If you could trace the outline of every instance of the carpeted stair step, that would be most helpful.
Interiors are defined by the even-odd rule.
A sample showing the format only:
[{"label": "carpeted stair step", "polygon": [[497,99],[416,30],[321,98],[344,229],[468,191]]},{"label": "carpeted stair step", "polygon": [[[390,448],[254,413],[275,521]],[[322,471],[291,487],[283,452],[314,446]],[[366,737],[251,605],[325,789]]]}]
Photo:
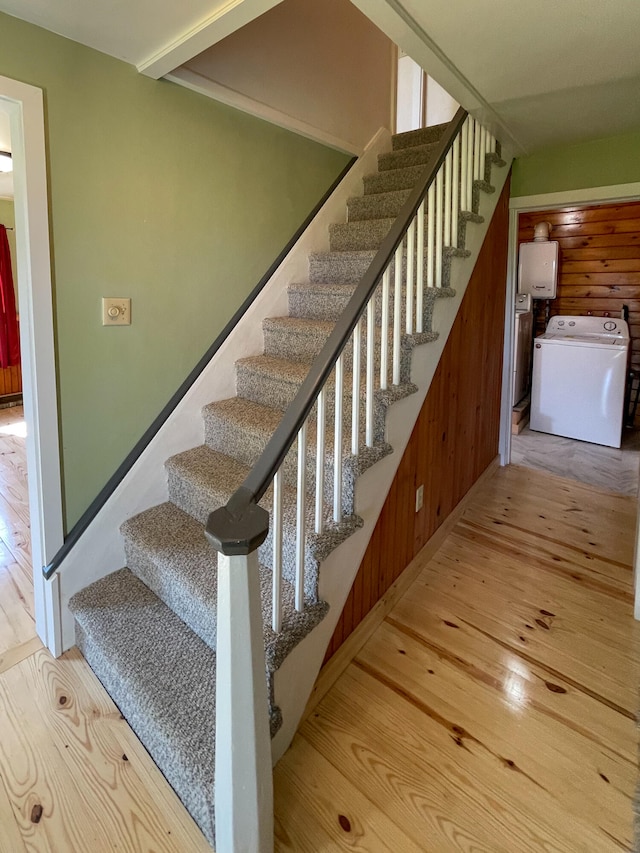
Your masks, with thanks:
[{"label": "carpeted stair step", "polygon": [[331,251],[352,251],[378,249],[394,222],[394,218],[374,219],[343,223],[335,223],[329,226],[330,244]]},{"label": "carpeted stair step", "polygon": [[438,141],[431,143],[402,149],[381,154],[378,157],[378,168],[379,172],[397,169],[401,169],[412,166],[426,165],[432,158],[435,151],[438,146]]},{"label": "carpeted stair step", "polygon": [[392,149],[396,151],[404,149],[428,144],[439,141],[448,126],[447,124],[442,124],[396,134],[392,138]]},{"label": "carpeted stair step", "polygon": [[70,598],[69,607],[76,620],[76,642],[85,658],[121,711],[210,843],[214,844],[214,772],[216,655],[205,643],[143,583],[127,569],[121,569],[89,586]]},{"label": "carpeted stair step", "polygon": [[[205,537],[204,526],[172,503],[168,502],[145,511],[126,521],[121,527],[129,569],[141,580],[208,645],[215,650],[217,619],[217,554]],[[272,609],[272,571],[264,566],[259,565],[264,639],[268,673],[273,673],[295,645],[314,628],[328,611],[324,602],[306,608],[300,614],[295,608],[293,585],[283,579],[282,598],[283,633],[274,634],[271,627]]]},{"label": "carpeted stair step", "polygon": [[[266,407],[236,397],[210,404],[203,411],[205,426],[205,443],[214,450],[231,455],[250,468],[256,462],[272,435],[273,411]],[[325,496],[333,495],[334,479],[334,424],[332,415],[327,414],[325,422],[324,473],[323,477]],[[315,499],[317,417],[312,417],[308,423],[306,435],[306,482],[311,501]],[[297,474],[297,443],[294,443],[281,466],[284,483],[295,487]],[[363,461],[351,462],[351,413],[350,408],[345,414],[345,427],[343,431],[342,456],[344,465],[358,466],[362,470]],[[383,420],[385,412],[381,411],[378,417],[378,434],[376,438],[376,447],[371,451],[377,459],[392,449],[384,445]],[[360,449],[367,456],[372,455],[365,447],[365,415],[363,398],[361,403],[360,420]],[[355,480],[347,482],[348,474],[345,466],[345,477],[342,491],[354,492]],[[351,493],[343,506],[347,515],[352,512]]]},{"label": "carpeted stair step", "polygon": [[398,190],[348,198],[347,205],[347,217],[349,222],[362,221],[362,220],[390,218],[395,219],[398,215],[403,205],[409,197],[411,189]]},{"label": "carpeted stair step", "polygon": [[[171,457],[166,463],[170,501],[204,525],[211,511],[226,504],[229,498],[243,482],[249,472],[249,467],[206,446],[202,445]],[[310,496],[305,508],[306,525],[304,594],[306,606],[318,605],[318,563],[363,523],[355,516],[346,516],[340,525],[331,524],[331,505],[326,502],[324,516],[328,525],[325,533],[320,537],[313,535],[314,519],[314,503]],[[282,562],[283,577],[293,584],[295,578],[296,534],[296,489],[283,485],[283,539]],[[257,551],[262,565],[271,566],[273,557],[273,531],[271,527],[267,538]],[[268,512],[272,512],[272,487],[259,502]]]},{"label": "carpeted stair step", "polygon": [[421,165],[404,168],[373,173],[363,178],[364,194],[368,195],[408,189],[412,189],[420,178],[426,167]]},{"label": "carpeted stair step", "polygon": [[[336,321],[347,305],[357,286],[356,284],[329,284],[320,282],[293,283],[288,287],[289,303],[289,316],[310,319],[329,320]],[[430,331],[433,303],[435,299],[455,295],[449,288],[426,288],[424,294],[424,307],[423,328]],[[375,293],[376,304],[375,321],[379,325],[381,321],[381,307],[382,299],[380,286]],[[401,318],[403,323],[406,315],[406,287],[403,287],[402,310]],[[391,297],[389,309],[390,322],[393,320],[394,312],[393,300]],[[393,285],[390,289],[390,295],[393,296]]]}]

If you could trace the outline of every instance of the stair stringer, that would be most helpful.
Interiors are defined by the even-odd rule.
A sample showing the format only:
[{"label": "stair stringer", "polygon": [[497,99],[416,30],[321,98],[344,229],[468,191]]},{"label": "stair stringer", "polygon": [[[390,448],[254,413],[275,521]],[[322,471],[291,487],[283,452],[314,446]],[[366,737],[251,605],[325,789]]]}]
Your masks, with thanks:
[{"label": "stair stringer", "polygon": [[319,598],[329,604],[329,611],[323,620],[294,648],[274,675],[274,702],[281,709],[283,724],[271,742],[274,765],[290,745],[312,691],[329,643],[341,614],[417,419],[426,397],[473,271],[510,169],[511,160],[502,168],[492,164],[491,183],[495,190],[493,194],[481,193],[478,212],[485,221],[467,228],[465,248],[470,251],[470,257],[452,259],[450,286],[455,290],[455,297],[439,300],[433,318],[433,330],[439,333],[438,339],[427,346],[414,347],[412,358],[411,380],[418,388],[417,392],[400,400],[388,409],[386,421],[386,440],[393,448],[393,452],[380,460],[356,479],[355,510],[364,524],[324,559],[320,565]]},{"label": "stair stringer", "polygon": [[246,312],[167,420],[94,518],[52,578],[44,583],[59,585],[61,636],[51,653],[60,654],[75,645],[74,619],[68,605],[71,597],[89,584],[102,578],[126,564],[123,539],[119,528],[126,520],[148,508],[168,500],[168,489],[164,462],[169,458],[204,443],[204,425],[200,410],[208,404],[236,395],[236,360],[263,352],[263,319],[288,314],[288,286],[305,279],[308,274],[309,254],[329,250],[329,225],[344,219],[348,198],[362,194],[363,178],[377,169],[378,155],[391,150],[391,132],[381,127],[363,153],[346,175]]}]

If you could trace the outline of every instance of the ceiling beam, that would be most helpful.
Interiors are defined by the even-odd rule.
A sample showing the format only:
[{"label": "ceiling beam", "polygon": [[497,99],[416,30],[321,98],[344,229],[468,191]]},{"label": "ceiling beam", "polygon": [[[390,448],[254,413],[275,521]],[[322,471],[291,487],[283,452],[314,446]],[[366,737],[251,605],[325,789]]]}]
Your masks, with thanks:
[{"label": "ceiling beam", "polygon": [[190,28],[142,62],[137,65],[137,71],[155,79],[159,79],[253,20],[279,4],[283,0],[221,0],[213,12],[197,25]]},{"label": "ceiling beam", "polygon": [[431,76],[462,106],[489,129],[514,156],[527,153],[525,146],[517,139],[499,114],[452,61],[428,33],[428,4],[424,4],[425,11],[419,22],[399,0],[352,0],[350,1],[396,44],[411,57]]}]

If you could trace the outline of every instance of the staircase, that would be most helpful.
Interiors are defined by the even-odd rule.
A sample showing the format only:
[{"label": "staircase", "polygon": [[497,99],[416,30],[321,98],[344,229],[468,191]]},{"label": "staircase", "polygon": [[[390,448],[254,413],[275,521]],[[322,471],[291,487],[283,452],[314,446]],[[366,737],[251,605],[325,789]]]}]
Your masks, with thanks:
[{"label": "staircase", "polygon": [[[237,396],[208,404],[202,411],[205,443],[166,460],[169,500],[135,515],[121,526],[127,565],[76,593],[69,604],[76,621],[76,641],[82,653],[212,845],[215,837],[214,792],[216,707],[217,556],[204,534],[211,510],[224,506],[243,484],[274,433],[334,327],[437,148],[445,125],[394,136],[392,151],[379,156],[378,171],[364,179],[364,195],[349,200],[347,221],[330,227],[330,250],[309,255],[309,280],[289,285],[289,316],[265,318],[263,354],[240,359],[236,365]],[[477,222],[478,193],[493,191],[489,180],[492,165],[501,164],[499,152],[487,146],[483,173],[468,183],[472,186],[471,210],[463,210],[453,221],[454,245],[442,244],[438,286],[426,287],[423,297],[407,296],[407,275],[424,263],[414,242],[405,241],[385,282],[373,298],[372,321],[343,352],[340,369],[343,391],[336,395],[336,375],[332,375],[302,434],[303,456],[293,447],[283,460],[276,486],[267,489],[259,504],[278,517],[258,551],[260,594],[271,737],[279,730],[283,719],[274,699],[274,674],[297,645],[327,616],[328,605],[319,598],[318,585],[323,560],[362,524],[354,501],[356,477],[393,450],[384,440],[387,407],[417,390],[411,381],[412,350],[437,339],[431,323],[438,301],[456,296],[449,284],[452,257],[465,257],[466,223]],[[369,369],[381,377],[382,385],[369,400],[366,393]],[[399,337],[396,333],[415,303],[415,328]],[[337,406],[353,429],[333,431]],[[421,207],[419,228],[430,225]],[[434,269],[423,269],[426,283]],[[274,565],[280,573],[274,585]],[[299,484],[307,498],[301,502]]]}]

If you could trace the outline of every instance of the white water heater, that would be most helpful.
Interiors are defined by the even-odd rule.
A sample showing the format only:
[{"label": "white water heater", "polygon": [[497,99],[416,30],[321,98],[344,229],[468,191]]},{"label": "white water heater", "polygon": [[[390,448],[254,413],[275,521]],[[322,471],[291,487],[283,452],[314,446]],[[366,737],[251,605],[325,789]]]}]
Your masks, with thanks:
[{"label": "white water heater", "polygon": [[551,227],[548,222],[540,222],[535,227],[533,242],[520,244],[519,253],[518,278],[518,292],[531,295],[533,299],[555,299],[557,290],[559,247],[558,241],[549,241],[549,231]]}]

